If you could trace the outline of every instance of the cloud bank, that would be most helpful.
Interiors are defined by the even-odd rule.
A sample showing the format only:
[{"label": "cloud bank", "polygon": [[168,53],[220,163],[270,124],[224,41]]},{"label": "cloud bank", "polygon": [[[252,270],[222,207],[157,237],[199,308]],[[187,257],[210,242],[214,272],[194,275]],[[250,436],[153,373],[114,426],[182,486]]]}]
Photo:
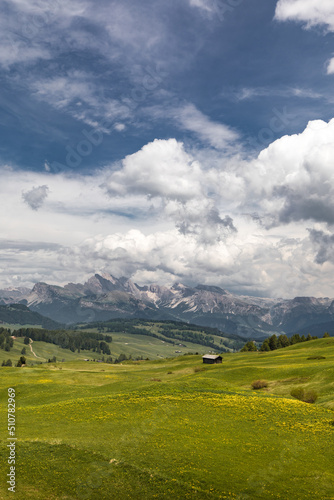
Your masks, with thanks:
[{"label": "cloud bank", "polygon": [[[1,232],[12,244],[0,246],[0,256],[10,264],[0,270],[2,285],[10,284],[13,275],[15,284],[30,284],[40,280],[61,283],[81,280],[99,270],[132,277],[141,284],[149,281],[217,284],[233,291],[271,296],[291,296],[303,294],[330,295],[333,266],[334,190],[334,120],[327,122],[318,120],[309,123],[302,133],[283,137],[264,149],[257,158],[245,160],[216,152],[216,161],[197,153],[175,139],[155,140],[120,162],[100,169],[89,175],[78,174],[28,173],[3,168],[4,183],[0,188],[2,200],[11,211],[11,221],[1,220]],[[16,242],[17,229],[22,239]]]}]

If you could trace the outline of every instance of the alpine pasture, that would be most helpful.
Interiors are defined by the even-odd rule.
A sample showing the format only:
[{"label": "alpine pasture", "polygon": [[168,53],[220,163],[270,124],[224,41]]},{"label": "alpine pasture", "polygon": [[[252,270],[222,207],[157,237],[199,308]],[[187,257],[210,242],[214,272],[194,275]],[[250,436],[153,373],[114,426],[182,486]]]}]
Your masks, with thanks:
[{"label": "alpine pasture", "polygon": [[[222,365],[203,365],[201,356],[189,355],[153,361],[128,361],[117,365],[77,360],[22,367],[1,367],[1,398],[4,403],[1,408],[1,475],[0,498],[13,498],[13,493],[7,491],[5,472],[8,468],[6,443],[7,421],[6,403],[8,387],[14,387],[16,391],[17,479],[16,494],[25,499],[57,500],[198,499],[317,499],[326,500],[334,498],[333,448],[334,426],[334,338],[314,340],[271,352],[224,353]],[[296,387],[315,390],[319,396],[315,404],[308,404],[293,398],[289,393]],[[252,390],[252,382],[258,379],[267,380],[267,388]]]}]

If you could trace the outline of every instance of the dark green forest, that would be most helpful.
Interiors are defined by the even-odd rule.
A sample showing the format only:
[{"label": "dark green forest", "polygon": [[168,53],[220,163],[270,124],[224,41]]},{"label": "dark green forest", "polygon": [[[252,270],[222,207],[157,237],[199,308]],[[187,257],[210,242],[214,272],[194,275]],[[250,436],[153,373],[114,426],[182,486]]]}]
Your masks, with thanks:
[{"label": "dark green forest", "polygon": [[18,337],[25,337],[24,343],[29,345],[29,338],[35,341],[41,341],[57,345],[65,349],[69,349],[73,352],[83,350],[91,350],[100,354],[102,353],[110,356],[110,349],[108,343],[113,341],[111,335],[104,335],[101,333],[86,332],[82,331],[60,330],[52,330],[33,328],[21,328],[12,333]]}]

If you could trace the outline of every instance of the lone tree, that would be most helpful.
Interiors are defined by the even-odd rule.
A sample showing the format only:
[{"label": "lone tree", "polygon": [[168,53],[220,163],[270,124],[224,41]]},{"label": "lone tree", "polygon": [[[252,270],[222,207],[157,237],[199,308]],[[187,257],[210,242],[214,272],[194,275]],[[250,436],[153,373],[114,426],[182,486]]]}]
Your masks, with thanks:
[{"label": "lone tree", "polygon": [[20,367],[26,364],[26,358],[23,356],[21,356],[16,366],[19,367]]}]

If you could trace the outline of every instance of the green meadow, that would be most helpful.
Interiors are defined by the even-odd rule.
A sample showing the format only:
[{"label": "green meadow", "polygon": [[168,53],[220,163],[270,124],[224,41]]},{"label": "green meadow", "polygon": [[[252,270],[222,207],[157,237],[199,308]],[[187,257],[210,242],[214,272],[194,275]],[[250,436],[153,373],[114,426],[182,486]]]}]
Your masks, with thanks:
[{"label": "green meadow", "polygon": [[[103,335],[112,335],[112,342],[108,343],[113,361],[123,354],[134,359],[142,358],[151,360],[169,358],[191,353],[201,355],[213,351],[213,347],[209,347],[187,340],[166,337],[162,332],[165,323],[149,322],[136,325],[143,330],[147,330],[148,334],[135,334],[127,331],[127,323],[123,323],[125,331],[110,331],[103,329]],[[33,353],[29,346],[24,346],[24,337],[17,337],[9,353],[0,348],[0,364],[10,358],[15,365],[20,357],[22,348],[26,347],[26,358],[28,365],[39,364],[47,361],[55,356],[58,362],[64,362],[87,359],[92,360],[103,360],[103,355],[93,351],[84,350],[72,352],[69,348],[65,349],[55,344],[38,341],[33,341],[32,345]],[[215,352],[220,348],[233,351],[234,348],[243,346],[242,342],[212,334],[212,339],[216,347]],[[21,328],[40,328],[39,326],[6,324],[0,325],[11,330],[13,334]],[[91,328],[87,325],[84,329],[85,332],[100,333],[99,328]],[[198,333],[190,325],[188,329],[189,333]],[[76,335],[75,331],[70,330],[71,335]],[[177,324],[175,328],[176,334],[178,330]],[[80,335],[80,330],[76,332]],[[109,357],[105,354],[104,358]]]},{"label": "green meadow", "polygon": [[[145,359],[160,359],[170,357],[174,357],[188,353],[193,353],[204,354],[209,351],[205,346],[188,342],[182,345],[177,344],[173,345],[159,339],[143,335],[135,335],[120,333],[112,333],[113,341],[109,344],[113,361],[121,354],[125,354],[128,358],[130,355],[134,358],[142,356]],[[25,355],[28,365],[43,363],[54,357],[60,362],[76,361],[87,359],[102,359],[103,355],[92,351],[84,350],[73,352],[68,349],[64,349],[59,346],[45,342],[35,341],[31,344],[33,353],[29,346],[24,345],[24,338],[16,338],[14,345],[8,353],[0,348],[0,366],[3,360],[11,359],[13,364],[16,364],[21,355],[21,351],[25,346],[26,350]]]},{"label": "green meadow", "polygon": [[[200,356],[190,355],[173,358],[130,362],[114,365],[70,359],[63,363],[46,363],[20,368],[0,367],[2,411],[0,417],[1,448],[1,468],[0,498],[6,500],[16,495],[7,491],[6,478],[8,466],[6,399],[9,386],[16,389],[16,494],[25,499],[61,500],[194,499],[297,499],[334,499],[334,412],[334,338],[326,338],[307,342],[271,352],[226,353],[221,365],[204,365]],[[296,387],[315,390],[319,396],[315,404],[308,404],[292,398],[289,392]],[[266,388],[254,391],[250,384],[257,379],[265,379],[268,384]],[[51,357],[42,347],[38,354]]]}]

